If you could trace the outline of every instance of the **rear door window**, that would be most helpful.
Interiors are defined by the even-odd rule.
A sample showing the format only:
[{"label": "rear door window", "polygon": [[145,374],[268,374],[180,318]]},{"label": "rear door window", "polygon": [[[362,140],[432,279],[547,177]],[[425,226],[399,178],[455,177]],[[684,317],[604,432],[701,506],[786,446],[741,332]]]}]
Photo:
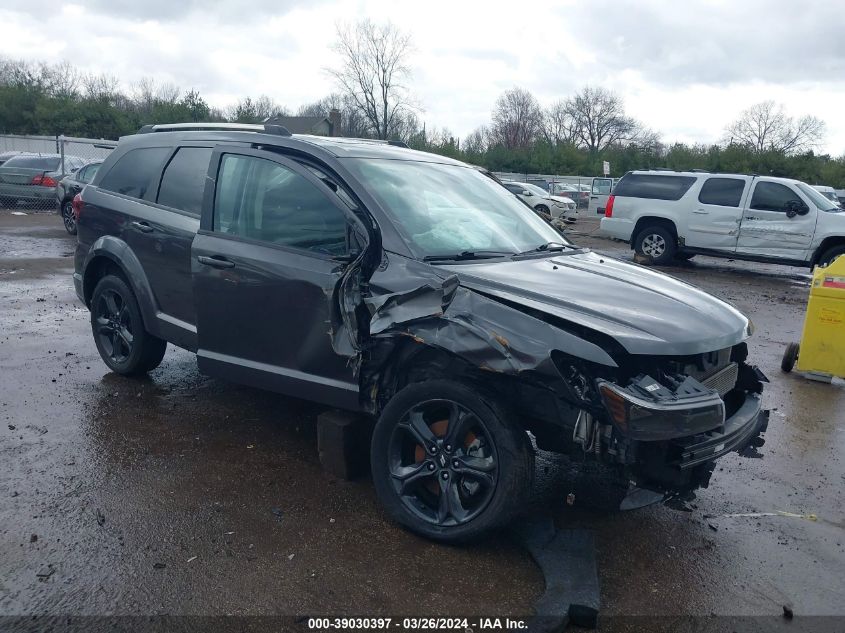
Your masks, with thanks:
[{"label": "rear door window", "polygon": [[745,185],[745,181],[740,179],[732,178],[710,178],[704,184],[699,194],[699,202],[703,204],[731,207],[739,207]]},{"label": "rear door window", "polygon": [[612,179],[606,178],[595,178],[592,183],[592,187],[591,191],[593,195],[608,195],[611,193],[612,185]]},{"label": "rear door window", "polygon": [[615,196],[665,200],[673,201],[681,199],[696,180],[696,177],[686,176],[639,174],[630,174],[623,177],[617,184],[614,190]]},{"label": "rear door window", "polygon": [[157,201],[160,204],[187,212],[198,216],[201,211],[204,187],[210,161],[212,149],[203,147],[182,147],[176,153],[165,168],[160,185]]},{"label": "rear door window", "polygon": [[99,186],[102,189],[142,200],[146,195],[150,185],[164,161],[173,149],[169,147],[152,147],[150,148],[139,148],[131,150],[119,158],[101,180]]},{"label": "rear door window", "polygon": [[790,188],[780,183],[768,182],[758,182],[755,187],[750,206],[751,209],[781,212],[786,212],[788,203],[792,201],[802,203],[799,195]]}]

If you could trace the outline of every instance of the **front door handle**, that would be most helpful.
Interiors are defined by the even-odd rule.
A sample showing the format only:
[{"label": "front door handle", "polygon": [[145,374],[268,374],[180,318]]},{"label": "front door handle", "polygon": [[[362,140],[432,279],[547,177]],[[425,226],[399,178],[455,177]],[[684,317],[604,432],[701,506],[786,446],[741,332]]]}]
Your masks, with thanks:
[{"label": "front door handle", "polygon": [[151,233],[155,229],[146,222],[138,221],[131,222],[131,226],[145,233]]},{"label": "front door handle", "polygon": [[699,209],[701,208],[693,210],[694,215],[695,214],[700,214],[704,215],[709,214],[709,211],[704,209]]},{"label": "front door handle", "polygon": [[235,267],[235,263],[221,256],[198,256],[197,259],[199,263],[216,268],[231,268]]}]

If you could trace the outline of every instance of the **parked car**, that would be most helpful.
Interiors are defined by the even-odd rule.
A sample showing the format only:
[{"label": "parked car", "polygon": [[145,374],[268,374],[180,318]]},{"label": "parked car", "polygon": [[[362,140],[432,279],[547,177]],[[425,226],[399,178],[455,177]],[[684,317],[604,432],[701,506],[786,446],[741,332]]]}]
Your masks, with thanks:
[{"label": "parked car", "polygon": [[20,202],[45,206],[52,206],[55,196],[55,190],[59,180],[67,173],[72,173],[84,165],[84,160],[74,156],[65,156],[64,166],[65,172],[62,171],[62,160],[60,154],[19,154],[8,159],[0,168],[0,201],[8,205],[14,205]]},{"label": "parked car", "polygon": [[829,186],[813,185],[813,188],[834,203],[841,207],[842,205],[837,194],[835,189]]},{"label": "parked car", "polygon": [[0,153],[0,167],[9,159],[22,153],[17,151],[8,151]]},{"label": "parked car", "polygon": [[80,193],[86,184],[92,180],[102,163],[102,159],[85,164],[75,172],[61,179],[57,185],[55,192],[58,205],[58,212],[62,218],[66,230],[72,235],[76,235],[76,224],[72,206],[72,201],[76,194]]},{"label": "parked car", "polygon": [[839,203],[844,209],[845,207],[845,189],[837,189],[839,190],[835,190],[836,195]]},{"label": "parked car", "polygon": [[687,491],[708,483],[717,457],[760,441],[768,416],[761,406],[762,374],[746,361],[752,324],[735,308],[681,281],[572,245],[499,184],[476,169],[451,159],[371,140],[291,135],[279,126],[191,126],[146,126],[140,134],[124,137],[74,202],[78,233],[73,280],[77,294],[91,312],[92,337],[105,364],[119,375],[144,374],[160,364],[168,342],[196,353],[201,372],[358,413],[371,430],[371,472],[377,494],[390,517],[415,532],[440,541],[467,541],[509,521],[524,506],[534,473],[534,444],[610,470],[621,500],[630,482],[659,491]]},{"label": "parked car", "polygon": [[627,174],[619,181],[606,205],[605,217],[601,221],[601,230],[610,237],[628,241],[638,254],[648,257],[656,264],[667,264],[678,258],[687,259],[697,254],[805,266],[825,265],[845,251],[845,214],[839,206],[805,183],[791,179],[733,174],[716,174],[697,172],[675,172],[635,171]]},{"label": "parked car", "polygon": [[576,202],[577,208],[586,208],[589,203],[589,185],[584,185],[556,182],[549,183],[549,191],[554,195],[568,197]]},{"label": "parked car", "polygon": [[547,216],[552,220],[561,219],[565,222],[570,223],[577,221],[577,208],[575,202],[570,198],[552,195],[534,184],[511,181],[502,182],[505,187],[542,215]]}]

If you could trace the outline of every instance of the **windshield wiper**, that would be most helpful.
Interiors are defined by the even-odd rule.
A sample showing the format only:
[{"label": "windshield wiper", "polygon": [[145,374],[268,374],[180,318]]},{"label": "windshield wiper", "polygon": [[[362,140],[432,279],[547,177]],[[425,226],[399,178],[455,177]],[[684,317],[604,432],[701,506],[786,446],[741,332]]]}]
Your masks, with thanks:
[{"label": "windshield wiper", "polygon": [[567,244],[559,242],[547,242],[534,248],[516,254],[517,256],[530,254],[539,252],[552,251],[558,251],[566,249],[578,249],[579,247],[571,244]]},{"label": "windshield wiper", "polygon": [[459,253],[438,255],[431,255],[423,257],[423,261],[429,262],[448,261],[457,261],[494,258],[515,255],[510,251],[480,250],[471,251],[466,250]]}]

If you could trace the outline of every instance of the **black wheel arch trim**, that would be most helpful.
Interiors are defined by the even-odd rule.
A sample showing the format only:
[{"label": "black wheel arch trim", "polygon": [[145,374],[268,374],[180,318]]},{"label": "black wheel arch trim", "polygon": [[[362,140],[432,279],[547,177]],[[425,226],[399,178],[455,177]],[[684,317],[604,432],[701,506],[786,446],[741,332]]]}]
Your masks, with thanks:
[{"label": "black wheel arch trim", "polygon": [[97,239],[89,250],[82,268],[82,289],[86,305],[90,308],[91,299],[96,283],[89,274],[91,264],[101,258],[105,258],[109,260],[121,270],[127,282],[134,293],[140,308],[145,328],[153,335],[160,336],[157,315],[158,310],[150,284],[139,260],[126,242],[114,236],[106,235]]}]

